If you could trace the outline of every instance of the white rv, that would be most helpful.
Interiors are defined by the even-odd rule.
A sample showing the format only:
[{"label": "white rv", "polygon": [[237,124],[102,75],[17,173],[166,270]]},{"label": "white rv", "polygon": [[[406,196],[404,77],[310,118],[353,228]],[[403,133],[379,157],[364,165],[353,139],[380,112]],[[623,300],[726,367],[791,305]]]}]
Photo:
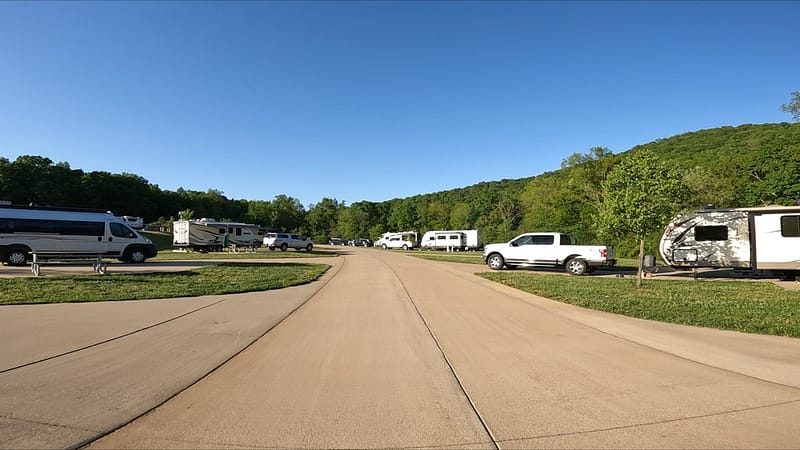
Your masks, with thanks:
[{"label": "white rv", "polygon": [[416,232],[412,231],[407,231],[403,232],[388,232],[383,234],[381,238],[377,240],[374,244],[375,247],[379,247],[386,249],[402,248],[404,250],[408,250],[416,248],[418,245],[417,238],[418,236]]},{"label": "white rv", "polygon": [[139,230],[144,228],[144,221],[142,217],[124,215],[119,218],[127,224],[132,228]]},{"label": "white rv", "polygon": [[39,258],[113,257],[125,261],[139,263],[157,255],[157,249],[153,243],[133,230],[120,219],[109,212],[71,208],[41,207],[0,204],[0,259],[8,265],[22,265],[31,260],[34,253]]},{"label": "white rv", "polygon": [[423,236],[419,246],[422,249],[429,249],[455,251],[463,251],[466,247],[466,237],[465,233],[457,231],[428,231]]},{"label": "white rv", "polygon": [[665,229],[659,245],[659,251],[663,260],[672,267],[681,268],[708,267],[775,271],[790,275],[800,272],[800,206],[777,206],[773,207],[722,209],[704,209],[694,213],[675,217]]},{"label": "white rv", "polygon": [[256,247],[260,245],[263,238],[262,233],[257,225],[237,222],[222,222],[207,217],[195,220],[178,220],[173,222],[173,247],[180,249],[189,249],[202,252],[213,251],[221,251],[228,245],[235,245],[245,247]]}]

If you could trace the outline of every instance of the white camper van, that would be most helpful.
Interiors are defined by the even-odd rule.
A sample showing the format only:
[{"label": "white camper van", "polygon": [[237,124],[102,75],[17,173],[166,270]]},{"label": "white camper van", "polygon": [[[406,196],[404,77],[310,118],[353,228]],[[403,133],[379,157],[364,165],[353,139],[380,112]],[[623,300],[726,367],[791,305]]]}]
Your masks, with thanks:
[{"label": "white camper van", "polygon": [[157,250],[151,241],[133,230],[120,219],[109,212],[99,210],[11,205],[0,204],[0,259],[8,265],[23,265],[32,259],[33,253],[42,258],[69,257],[112,257],[125,261],[139,263],[157,255]]},{"label": "white camper van", "polygon": [[675,217],[665,229],[659,245],[659,251],[663,260],[672,267],[681,268],[704,267],[778,271],[790,276],[800,272],[800,206],[725,209],[704,209],[694,213]]},{"label": "white camper van", "polygon": [[257,225],[237,222],[223,222],[210,218],[203,218],[195,220],[178,220],[173,222],[173,247],[180,249],[190,249],[202,252],[215,251],[222,251],[226,245],[235,245],[243,247],[256,247],[260,245],[263,239],[262,232]]}]

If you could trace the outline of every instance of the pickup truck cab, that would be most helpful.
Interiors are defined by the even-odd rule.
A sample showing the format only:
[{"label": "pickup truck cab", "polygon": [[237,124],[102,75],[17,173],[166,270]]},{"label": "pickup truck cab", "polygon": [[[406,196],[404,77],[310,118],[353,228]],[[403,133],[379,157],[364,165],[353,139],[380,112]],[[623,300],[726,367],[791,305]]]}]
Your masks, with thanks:
[{"label": "pickup truck cab", "polygon": [[519,235],[507,243],[485,245],[483,260],[492,270],[499,270],[503,268],[513,269],[519,266],[542,266],[556,267],[563,266],[570,275],[580,275],[593,272],[597,266],[612,266],[616,264],[613,247],[594,245],[574,245],[574,241],[570,235],[551,232],[538,232]]}]

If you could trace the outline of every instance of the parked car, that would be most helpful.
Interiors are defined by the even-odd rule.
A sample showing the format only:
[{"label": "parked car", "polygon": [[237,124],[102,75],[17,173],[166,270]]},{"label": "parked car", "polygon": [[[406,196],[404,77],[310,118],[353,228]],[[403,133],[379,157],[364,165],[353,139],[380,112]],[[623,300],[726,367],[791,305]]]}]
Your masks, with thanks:
[{"label": "parked car", "polygon": [[331,238],[329,241],[329,245],[339,246],[343,246],[347,244],[346,241],[340,238]]},{"label": "parked car", "polygon": [[313,242],[311,239],[299,234],[285,233],[275,233],[271,232],[265,234],[264,241],[264,246],[269,248],[271,250],[280,249],[281,251],[285,251],[289,248],[300,250],[304,249],[310,252],[313,248]]},{"label": "parked car", "polygon": [[360,247],[358,246],[367,247],[372,247],[373,245],[373,241],[369,239],[365,238],[358,238],[351,241],[351,245],[353,246]]}]

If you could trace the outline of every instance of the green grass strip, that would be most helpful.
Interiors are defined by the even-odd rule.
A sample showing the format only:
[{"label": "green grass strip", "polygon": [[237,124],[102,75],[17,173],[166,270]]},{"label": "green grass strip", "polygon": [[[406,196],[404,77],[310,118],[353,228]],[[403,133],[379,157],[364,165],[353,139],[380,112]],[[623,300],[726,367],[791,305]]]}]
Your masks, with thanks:
[{"label": "green grass strip", "polygon": [[800,291],[786,290],[768,282],[646,280],[643,289],[635,290],[633,279],[564,276],[513,272],[485,272],[477,275],[496,282],[547,298],[586,308],[657,321],[761,334],[800,337]]},{"label": "green grass strip", "polygon": [[2,280],[3,288],[0,292],[0,304],[60,303],[149,299],[228,294],[276,289],[308,283],[319,278],[330,266],[322,264],[277,263],[269,264],[225,263],[181,272],[157,273],[53,276],[40,277],[10,278]]}]

